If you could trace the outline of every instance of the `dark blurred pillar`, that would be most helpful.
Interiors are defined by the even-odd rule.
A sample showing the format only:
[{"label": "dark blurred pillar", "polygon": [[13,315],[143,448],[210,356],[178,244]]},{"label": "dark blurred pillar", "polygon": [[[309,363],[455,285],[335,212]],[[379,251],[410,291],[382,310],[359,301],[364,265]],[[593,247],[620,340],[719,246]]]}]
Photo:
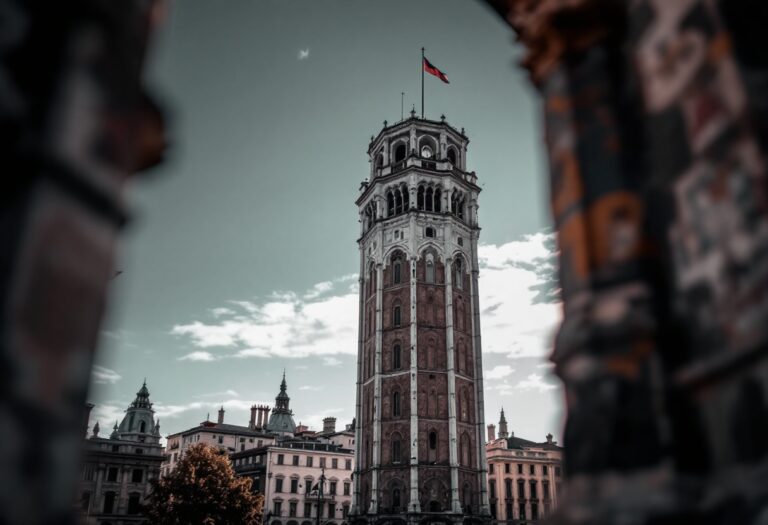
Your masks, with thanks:
[{"label": "dark blurred pillar", "polygon": [[768,512],[768,423],[768,186],[766,178],[767,78],[765,2],[748,0],[486,0],[515,30],[528,52],[523,62],[541,93],[550,166],[551,206],[558,237],[564,318],[552,358],[566,389],[567,415],[565,437],[568,494],[559,516],[566,523],[758,523],[760,513]]},{"label": "dark blurred pillar", "polygon": [[0,0],[0,261],[0,509],[0,524],[72,523],[75,482],[78,477],[86,391],[109,282],[114,273],[115,239],[126,219],[121,193],[128,175],[158,162],[163,148],[162,117],[142,90],[140,79],[146,44],[158,5],[152,0],[74,0],[62,2]]}]

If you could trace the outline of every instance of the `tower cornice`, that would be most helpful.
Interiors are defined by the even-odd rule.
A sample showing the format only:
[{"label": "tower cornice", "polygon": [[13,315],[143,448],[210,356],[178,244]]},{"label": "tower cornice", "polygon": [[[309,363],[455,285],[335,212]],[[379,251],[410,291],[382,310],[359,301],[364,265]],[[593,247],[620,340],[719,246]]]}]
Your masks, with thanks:
[{"label": "tower cornice", "polygon": [[464,147],[470,143],[469,139],[462,130],[460,131],[443,120],[438,121],[427,119],[423,119],[416,117],[411,117],[391,125],[387,125],[387,120],[377,135],[370,141],[367,152],[369,154],[377,148],[384,137],[394,134],[399,131],[407,129],[412,126],[419,127],[423,129],[431,129],[434,131],[442,129],[446,130],[460,139],[461,142]]}]

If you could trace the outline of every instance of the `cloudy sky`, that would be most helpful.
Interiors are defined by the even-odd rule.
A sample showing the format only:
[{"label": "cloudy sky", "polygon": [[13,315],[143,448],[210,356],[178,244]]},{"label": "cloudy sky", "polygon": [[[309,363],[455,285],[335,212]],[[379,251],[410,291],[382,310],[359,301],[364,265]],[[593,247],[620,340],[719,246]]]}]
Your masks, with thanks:
[{"label": "cloudy sky", "polygon": [[467,163],[480,179],[481,262],[480,289],[486,394],[486,422],[496,421],[502,404],[515,435],[542,440],[547,432],[561,436],[561,391],[546,361],[560,312],[552,282],[552,249],[536,101],[523,72],[516,67],[519,52],[507,27],[481,4],[465,0],[324,0],[181,0],[174,3],[164,32],[156,38],[149,80],[170,111],[172,147],[165,165],[135,182],[131,190],[135,217],[125,236],[111,304],[93,374],[91,398],[103,429],[121,415],[145,376],[165,435],[197,424],[224,404],[227,422],[246,424],[251,403],[273,403],[284,368],[296,419],[318,429],[324,416],[334,415],[342,425],[353,418],[357,328],[357,213],[354,203],[360,181],[368,175],[367,143],[383,124],[400,120],[401,92],[405,92],[406,111],[420,100],[420,48],[424,45],[429,60],[448,75],[451,85],[426,78],[426,117],[436,119],[442,114],[471,138]]}]

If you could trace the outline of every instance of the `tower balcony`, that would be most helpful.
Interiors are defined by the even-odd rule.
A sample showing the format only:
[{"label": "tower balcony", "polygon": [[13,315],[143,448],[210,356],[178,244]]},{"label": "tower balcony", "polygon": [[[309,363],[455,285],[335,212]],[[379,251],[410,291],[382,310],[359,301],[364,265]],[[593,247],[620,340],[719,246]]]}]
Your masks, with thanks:
[{"label": "tower balcony", "polygon": [[[391,175],[397,174],[409,168],[416,168],[425,171],[443,174],[451,174],[468,183],[475,185],[477,184],[477,175],[473,172],[466,172],[459,169],[448,159],[437,160],[418,157],[412,155],[406,159],[381,167],[374,169],[374,179],[385,178]],[[364,183],[361,188],[362,193],[368,187]]]}]

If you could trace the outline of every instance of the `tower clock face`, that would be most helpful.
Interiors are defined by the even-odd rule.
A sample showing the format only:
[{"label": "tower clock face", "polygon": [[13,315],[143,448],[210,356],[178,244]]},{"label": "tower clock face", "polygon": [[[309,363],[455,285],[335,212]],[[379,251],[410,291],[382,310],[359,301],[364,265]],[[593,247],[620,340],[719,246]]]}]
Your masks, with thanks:
[{"label": "tower clock face", "polygon": [[432,154],[432,150],[427,146],[423,146],[421,150],[421,156],[424,158],[431,158]]}]

